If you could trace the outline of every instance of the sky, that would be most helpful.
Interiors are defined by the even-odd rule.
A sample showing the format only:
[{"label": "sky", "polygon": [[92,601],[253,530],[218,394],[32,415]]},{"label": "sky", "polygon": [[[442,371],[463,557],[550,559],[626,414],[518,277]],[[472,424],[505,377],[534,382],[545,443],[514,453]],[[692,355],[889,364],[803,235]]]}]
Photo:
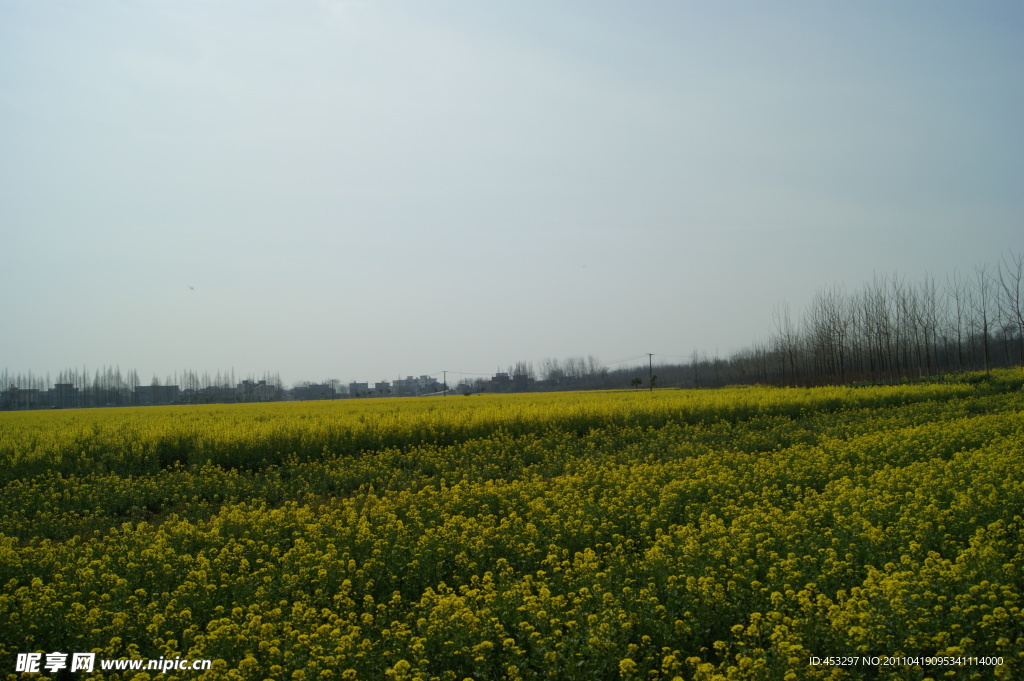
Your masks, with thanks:
[{"label": "sky", "polygon": [[839,284],[856,291],[876,273],[942,277],[1024,249],[1024,7],[1014,2],[881,1],[849,2],[576,1],[206,0],[70,1],[0,0],[0,366],[14,372],[117,365],[147,376],[233,368],[238,376],[278,371],[286,385],[328,378],[364,382],[440,372],[491,373],[515,362],[592,355],[609,364],[650,352],[665,362],[700,352],[728,354],[768,337],[773,309],[784,301],[799,312],[819,288]]}]

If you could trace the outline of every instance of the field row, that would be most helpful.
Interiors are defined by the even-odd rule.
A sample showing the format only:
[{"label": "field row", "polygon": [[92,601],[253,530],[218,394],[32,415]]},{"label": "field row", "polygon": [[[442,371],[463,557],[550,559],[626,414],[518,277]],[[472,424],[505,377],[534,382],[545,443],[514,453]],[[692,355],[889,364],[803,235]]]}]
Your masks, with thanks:
[{"label": "field row", "polygon": [[451,445],[500,432],[531,436],[547,431],[586,433],[594,429],[615,426],[660,427],[672,423],[703,423],[720,420],[736,421],[769,415],[796,417],[806,413],[855,408],[875,408],[975,396],[980,392],[1001,391],[1024,384],[1021,372],[1000,372],[997,378],[980,386],[962,382],[863,388],[830,387],[805,390],[741,387],[710,391],[648,391],[474,395],[469,397],[354,400],[316,402],[42,411],[0,413],[0,481],[29,477],[52,470],[66,475],[113,471],[120,475],[147,475],[177,463],[188,465],[211,463],[227,468],[255,469],[296,460],[317,460],[325,455],[347,455],[420,445]]}]

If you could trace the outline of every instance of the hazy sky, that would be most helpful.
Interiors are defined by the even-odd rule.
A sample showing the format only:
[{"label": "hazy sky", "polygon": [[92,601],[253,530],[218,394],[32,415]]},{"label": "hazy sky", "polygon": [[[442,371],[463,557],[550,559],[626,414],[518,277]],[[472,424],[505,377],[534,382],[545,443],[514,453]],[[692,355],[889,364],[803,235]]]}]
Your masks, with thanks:
[{"label": "hazy sky", "polygon": [[516,361],[592,354],[607,362],[648,352],[687,357],[693,349],[726,354],[768,334],[773,306],[784,300],[800,311],[819,287],[841,282],[854,291],[875,272],[943,276],[1024,248],[1024,5],[1014,2],[558,2],[382,1],[0,0],[0,368],[55,372],[70,366],[136,368],[143,377],[180,370],[279,371],[286,383],[327,378],[368,381],[442,371],[491,372]]}]

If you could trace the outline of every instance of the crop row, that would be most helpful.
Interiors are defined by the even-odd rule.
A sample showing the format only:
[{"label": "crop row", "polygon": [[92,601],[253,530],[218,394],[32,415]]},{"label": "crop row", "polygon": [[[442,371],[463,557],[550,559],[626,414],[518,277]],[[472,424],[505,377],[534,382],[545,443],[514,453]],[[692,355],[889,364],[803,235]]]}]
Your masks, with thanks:
[{"label": "crop row", "polygon": [[[860,407],[875,408],[968,397],[991,390],[992,381],[980,385],[960,382],[882,387],[825,387],[799,391],[761,387],[700,391],[554,393],[390,400],[347,400],[313,403],[283,403],[41,411],[0,414],[0,481],[30,477],[50,471],[79,475],[112,471],[122,475],[146,475],[177,464],[189,466],[211,463],[227,468],[257,469],[294,460],[317,460],[326,455],[345,455],[425,444],[443,446],[488,436],[498,431],[512,435],[531,435],[551,430],[584,434],[596,428],[615,426],[661,427],[671,423],[701,423],[719,420],[738,421],[765,415],[798,417],[802,414]],[[1005,371],[994,380],[1001,387],[1024,384],[1024,373]]]}]

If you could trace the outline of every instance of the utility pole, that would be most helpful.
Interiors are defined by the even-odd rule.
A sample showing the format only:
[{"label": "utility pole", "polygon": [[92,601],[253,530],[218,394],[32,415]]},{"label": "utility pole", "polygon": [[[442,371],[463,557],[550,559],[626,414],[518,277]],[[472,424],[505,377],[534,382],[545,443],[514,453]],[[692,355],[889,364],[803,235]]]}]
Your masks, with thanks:
[{"label": "utility pole", "polygon": [[647,353],[649,356],[649,390],[653,392],[653,379],[652,381],[653,374],[652,363],[653,353]]},{"label": "utility pole", "polygon": [[447,390],[446,371],[443,371],[443,377],[444,393],[444,397],[448,396],[447,395]]}]

